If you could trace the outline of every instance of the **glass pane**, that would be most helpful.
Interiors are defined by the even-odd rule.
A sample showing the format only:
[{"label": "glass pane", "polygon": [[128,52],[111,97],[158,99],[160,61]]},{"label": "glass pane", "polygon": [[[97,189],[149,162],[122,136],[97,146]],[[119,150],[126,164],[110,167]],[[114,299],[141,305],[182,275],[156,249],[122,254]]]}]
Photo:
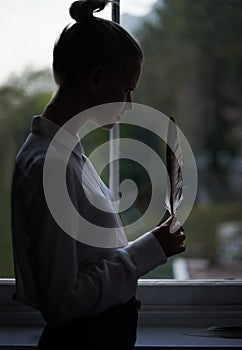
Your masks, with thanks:
[{"label": "glass pane", "polygon": [[[242,187],[240,181],[242,174],[242,108],[241,104],[242,86],[242,49],[240,44],[242,35],[242,4],[240,0],[161,0],[155,1],[121,0],[121,24],[129,30],[139,41],[143,48],[145,58],[142,75],[139,85],[134,94],[134,101],[146,105],[153,107],[159,111],[176,118],[177,123],[191,145],[197,162],[199,178],[197,198],[192,211],[184,226],[187,238],[187,250],[185,254],[169,259],[168,263],[147,274],[146,278],[175,278],[180,279],[215,278],[242,278]],[[0,24],[3,33],[8,33],[1,36],[2,54],[0,60],[2,70],[0,79],[0,140],[1,144],[0,221],[0,277],[13,277],[10,213],[10,192],[13,163],[17,151],[28,133],[32,115],[40,113],[53,93],[54,89],[51,72],[52,50],[53,44],[61,29],[71,21],[67,10],[72,1],[63,0],[43,1],[36,3],[30,0],[16,1],[1,3]],[[149,174],[142,172],[140,166],[128,161],[121,161],[121,180],[132,177],[141,189],[135,205],[122,215],[124,220],[133,222],[143,214],[149,200]],[[140,138],[157,151],[164,160],[164,144],[143,130],[121,126],[121,137]],[[84,142],[87,153],[107,139],[107,134],[97,130],[95,135],[91,133]],[[136,232],[128,233],[131,240],[143,232],[147,227],[138,227]],[[104,169],[102,177],[108,184],[108,170]],[[110,7],[106,14],[107,18],[111,18]],[[9,17],[14,25],[9,27]]]},{"label": "glass pane", "polygon": [[[148,14],[138,20],[134,17],[125,22],[124,17],[123,25],[129,28],[142,45],[145,56],[142,75],[139,85],[135,92],[135,102],[150,106],[169,116],[173,116],[192,148],[198,168],[198,191],[194,207],[184,226],[187,239],[187,252],[169,260],[172,274],[169,278],[192,279],[242,278],[242,188],[241,184],[242,172],[242,106],[241,102],[242,90],[242,47],[240,43],[242,36],[242,2],[238,0],[205,0],[201,1],[183,0],[158,0]],[[147,199],[147,181],[145,176],[140,174],[140,169],[137,169],[138,182],[144,180],[140,185],[143,190],[143,197],[137,205],[140,209]],[[160,278],[167,278],[167,271],[162,267],[156,270]],[[152,136],[144,135],[140,138],[150,144]],[[153,278],[154,271],[146,276]],[[138,133],[134,131],[131,137],[136,137]]]},{"label": "glass pane", "polygon": [[[11,234],[10,196],[13,167],[16,154],[29,132],[32,116],[41,113],[55,91],[56,87],[53,81],[51,70],[53,45],[61,30],[72,21],[67,10],[73,1],[69,0],[59,0],[35,2],[28,0],[14,1],[1,3],[0,24],[2,35],[0,39],[1,47],[0,64],[2,68],[0,78],[0,153],[1,168],[0,195],[0,278],[14,277]],[[111,19],[111,6],[109,6],[99,15]],[[94,138],[91,133],[89,142],[93,139],[103,140],[103,135],[100,131]],[[104,137],[108,138],[107,132]],[[13,25],[9,25],[10,20]],[[87,153],[89,148],[87,144]]]}]

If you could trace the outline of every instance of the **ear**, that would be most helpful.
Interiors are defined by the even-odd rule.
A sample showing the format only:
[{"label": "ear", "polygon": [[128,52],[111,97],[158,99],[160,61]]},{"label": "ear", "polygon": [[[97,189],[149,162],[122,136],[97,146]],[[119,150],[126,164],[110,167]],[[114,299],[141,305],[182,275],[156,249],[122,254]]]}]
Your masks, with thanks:
[{"label": "ear", "polygon": [[102,81],[104,73],[104,70],[102,66],[100,65],[98,66],[96,66],[90,69],[88,73],[88,85],[89,89],[91,92],[95,92],[100,85]]}]

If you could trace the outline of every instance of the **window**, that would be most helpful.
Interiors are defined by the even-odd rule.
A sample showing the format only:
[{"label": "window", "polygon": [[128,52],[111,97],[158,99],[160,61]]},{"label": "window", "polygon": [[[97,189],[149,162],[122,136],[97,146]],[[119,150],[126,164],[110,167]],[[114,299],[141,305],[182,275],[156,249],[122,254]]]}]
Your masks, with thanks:
[{"label": "window", "polygon": [[[168,264],[156,269],[139,281],[139,294],[144,302],[142,323],[147,324],[160,324],[160,317],[168,317],[168,324],[174,324],[177,315],[188,323],[198,317],[202,325],[220,323],[224,315],[223,324],[239,324],[241,318],[242,238],[242,196],[240,180],[242,169],[242,152],[241,135],[242,125],[241,29],[242,3],[238,0],[207,0],[201,1],[183,0],[151,2],[153,6],[150,12],[139,12],[136,17],[133,10],[139,7],[137,2],[121,0],[121,23],[137,37],[143,47],[145,58],[142,77],[134,94],[135,102],[153,107],[157,110],[174,117],[192,147],[197,162],[199,181],[195,204],[184,226],[187,237],[187,252],[181,256],[170,259]],[[27,0],[21,2],[2,3],[1,19],[2,31],[9,33],[1,39],[7,54],[0,57],[1,64],[9,74],[2,76],[0,102],[0,132],[2,173],[0,187],[0,253],[1,259],[0,272],[1,282],[1,308],[8,311],[9,299],[14,291],[14,277],[11,251],[10,200],[9,195],[14,156],[29,131],[29,121],[33,111],[39,114],[53,92],[52,78],[49,70],[51,63],[51,52],[54,39],[69,20],[67,8],[72,1],[56,1],[33,4]],[[121,161],[120,166],[120,178],[129,173],[143,188],[135,206],[125,213],[124,220],[134,220],[145,211],[147,204],[147,173],[140,175],[140,166],[129,161]],[[146,130],[120,125],[120,137],[137,138],[143,140],[163,157],[164,153],[164,144]],[[94,137],[91,133],[85,141],[87,152]],[[99,131],[99,142],[107,141],[107,135]],[[16,26],[22,36],[16,43]],[[108,182],[108,168],[101,175]],[[7,21],[10,16],[15,26],[10,28]],[[144,226],[131,239],[143,231]],[[208,321],[213,313],[213,322]],[[4,313],[3,322],[8,317]],[[29,68],[22,70],[27,63]],[[47,40],[42,40],[44,34]]]},{"label": "window", "polygon": [[[240,1],[207,1],[192,7],[189,0],[158,2],[150,8],[150,12],[129,2],[121,2],[121,24],[125,27],[136,37],[143,47],[145,59],[141,78],[137,89],[134,93],[134,101],[154,108],[166,114],[175,116],[178,124],[191,146],[197,163],[199,180],[196,202],[184,226],[187,233],[187,253],[171,260],[165,267],[159,268],[147,276],[153,278],[197,279],[202,278],[230,278],[240,279],[242,270],[241,211],[242,196],[240,183],[241,165],[241,67],[239,37],[240,39]],[[18,48],[19,60],[9,59],[16,48],[15,37],[15,28],[8,28],[10,40],[2,39],[6,54],[1,57],[1,64],[6,67],[5,72],[1,79],[1,97],[0,102],[1,114],[0,127],[2,147],[1,146],[2,178],[0,186],[1,234],[1,252],[0,277],[13,277],[10,217],[10,189],[14,156],[29,131],[29,121],[33,112],[40,113],[55,89],[50,72],[51,62],[51,48],[59,30],[69,21],[67,10],[68,2],[64,1],[59,4],[59,11],[62,15],[54,23],[51,19],[56,7],[48,4],[49,14],[46,18],[45,29],[38,20],[34,20],[37,9],[25,1],[20,9],[18,4],[3,4],[1,24],[5,26],[6,18],[11,14],[21,30],[19,35],[26,38],[25,49]],[[120,160],[120,172],[110,171],[122,180],[130,176],[141,189],[135,205],[123,214],[123,218],[128,222],[136,219],[144,213],[150,200],[148,181],[149,174],[141,172],[140,166],[130,161]],[[159,153],[163,162],[164,144],[147,130],[122,124],[118,133],[123,137],[140,140]],[[87,152],[93,143],[95,149],[109,138],[106,132],[98,131],[98,138],[90,134],[85,141]],[[147,229],[145,225],[132,235],[131,240]],[[48,38],[52,38],[45,42],[40,40],[44,33],[49,30]],[[102,174],[103,179],[108,182],[108,168]],[[29,27],[35,28],[32,35],[26,35]],[[111,6],[103,16],[111,17]],[[39,13],[43,13],[45,5],[41,3]]]},{"label": "window", "polygon": [[[185,279],[242,279],[242,229],[241,215],[242,195],[240,182],[241,176],[241,130],[242,122],[241,89],[241,49],[238,43],[241,36],[241,1],[222,0],[193,2],[189,0],[176,1],[157,1],[150,12],[140,21],[134,23],[133,32],[143,47],[145,59],[143,67],[143,72],[138,88],[134,94],[136,102],[150,106],[170,116],[174,117],[189,143],[195,156],[198,172],[198,189],[195,203],[191,212],[184,225],[187,236],[187,252],[181,256],[170,259],[170,269],[158,268],[146,277]],[[160,141],[145,130],[129,130],[129,135],[136,138],[138,133],[141,140],[160,153],[164,161],[164,147]],[[140,211],[145,210],[147,195],[147,178],[142,174],[143,181],[140,185],[144,195],[140,197],[137,206]],[[184,197],[188,190],[184,187]],[[136,173],[141,173],[138,167]]]}]

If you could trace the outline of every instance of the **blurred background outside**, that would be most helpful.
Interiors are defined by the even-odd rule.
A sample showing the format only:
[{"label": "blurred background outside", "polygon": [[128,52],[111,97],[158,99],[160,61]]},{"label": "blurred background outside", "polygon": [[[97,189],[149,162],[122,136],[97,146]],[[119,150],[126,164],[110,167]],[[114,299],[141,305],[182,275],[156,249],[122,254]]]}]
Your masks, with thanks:
[{"label": "blurred background outside", "polygon": [[[134,93],[134,102],[150,106],[167,115],[172,115],[189,142],[195,155],[198,169],[198,191],[195,204],[191,213],[184,225],[187,239],[187,251],[180,256],[169,259],[168,263],[147,274],[144,278],[179,279],[242,279],[242,73],[242,2],[238,0],[121,0],[121,24],[137,38],[143,49],[145,58],[142,75],[137,89]],[[51,73],[52,49],[56,38],[65,25],[69,24],[68,8],[72,1],[62,0],[36,2],[12,0],[1,4],[0,23],[1,28],[0,87],[0,159],[1,163],[0,202],[0,277],[14,277],[11,240],[10,194],[14,159],[16,154],[29,132],[32,116],[41,113],[56,89]],[[139,189],[139,195],[133,207],[124,213],[123,220],[127,222],[133,222],[146,210],[149,199],[150,182],[148,174],[143,173],[139,166],[130,161],[121,161],[121,179],[133,178]],[[121,137],[141,139],[163,156],[164,145],[146,131],[130,127],[121,126]],[[84,141],[84,147],[87,153],[108,139],[108,132],[101,130],[88,135]],[[144,232],[145,227],[137,227],[137,231],[129,235],[131,241]],[[108,171],[104,171],[102,177],[108,183]],[[104,15],[110,18],[110,8]]]}]

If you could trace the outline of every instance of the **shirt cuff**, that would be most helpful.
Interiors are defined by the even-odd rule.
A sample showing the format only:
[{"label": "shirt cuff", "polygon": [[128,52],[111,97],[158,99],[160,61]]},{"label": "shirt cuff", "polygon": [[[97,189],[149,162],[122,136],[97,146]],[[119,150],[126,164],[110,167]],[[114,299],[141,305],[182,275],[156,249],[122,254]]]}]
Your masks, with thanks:
[{"label": "shirt cuff", "polygon": [[167,262],[167,257],[159,242],[155,236],[150,232],[148,232],[143,235],[134,241],[129,243],[125,248],[125,249],[130,255],[137,269],[137,276],[138,278],[152,270],[158,266]]}]

